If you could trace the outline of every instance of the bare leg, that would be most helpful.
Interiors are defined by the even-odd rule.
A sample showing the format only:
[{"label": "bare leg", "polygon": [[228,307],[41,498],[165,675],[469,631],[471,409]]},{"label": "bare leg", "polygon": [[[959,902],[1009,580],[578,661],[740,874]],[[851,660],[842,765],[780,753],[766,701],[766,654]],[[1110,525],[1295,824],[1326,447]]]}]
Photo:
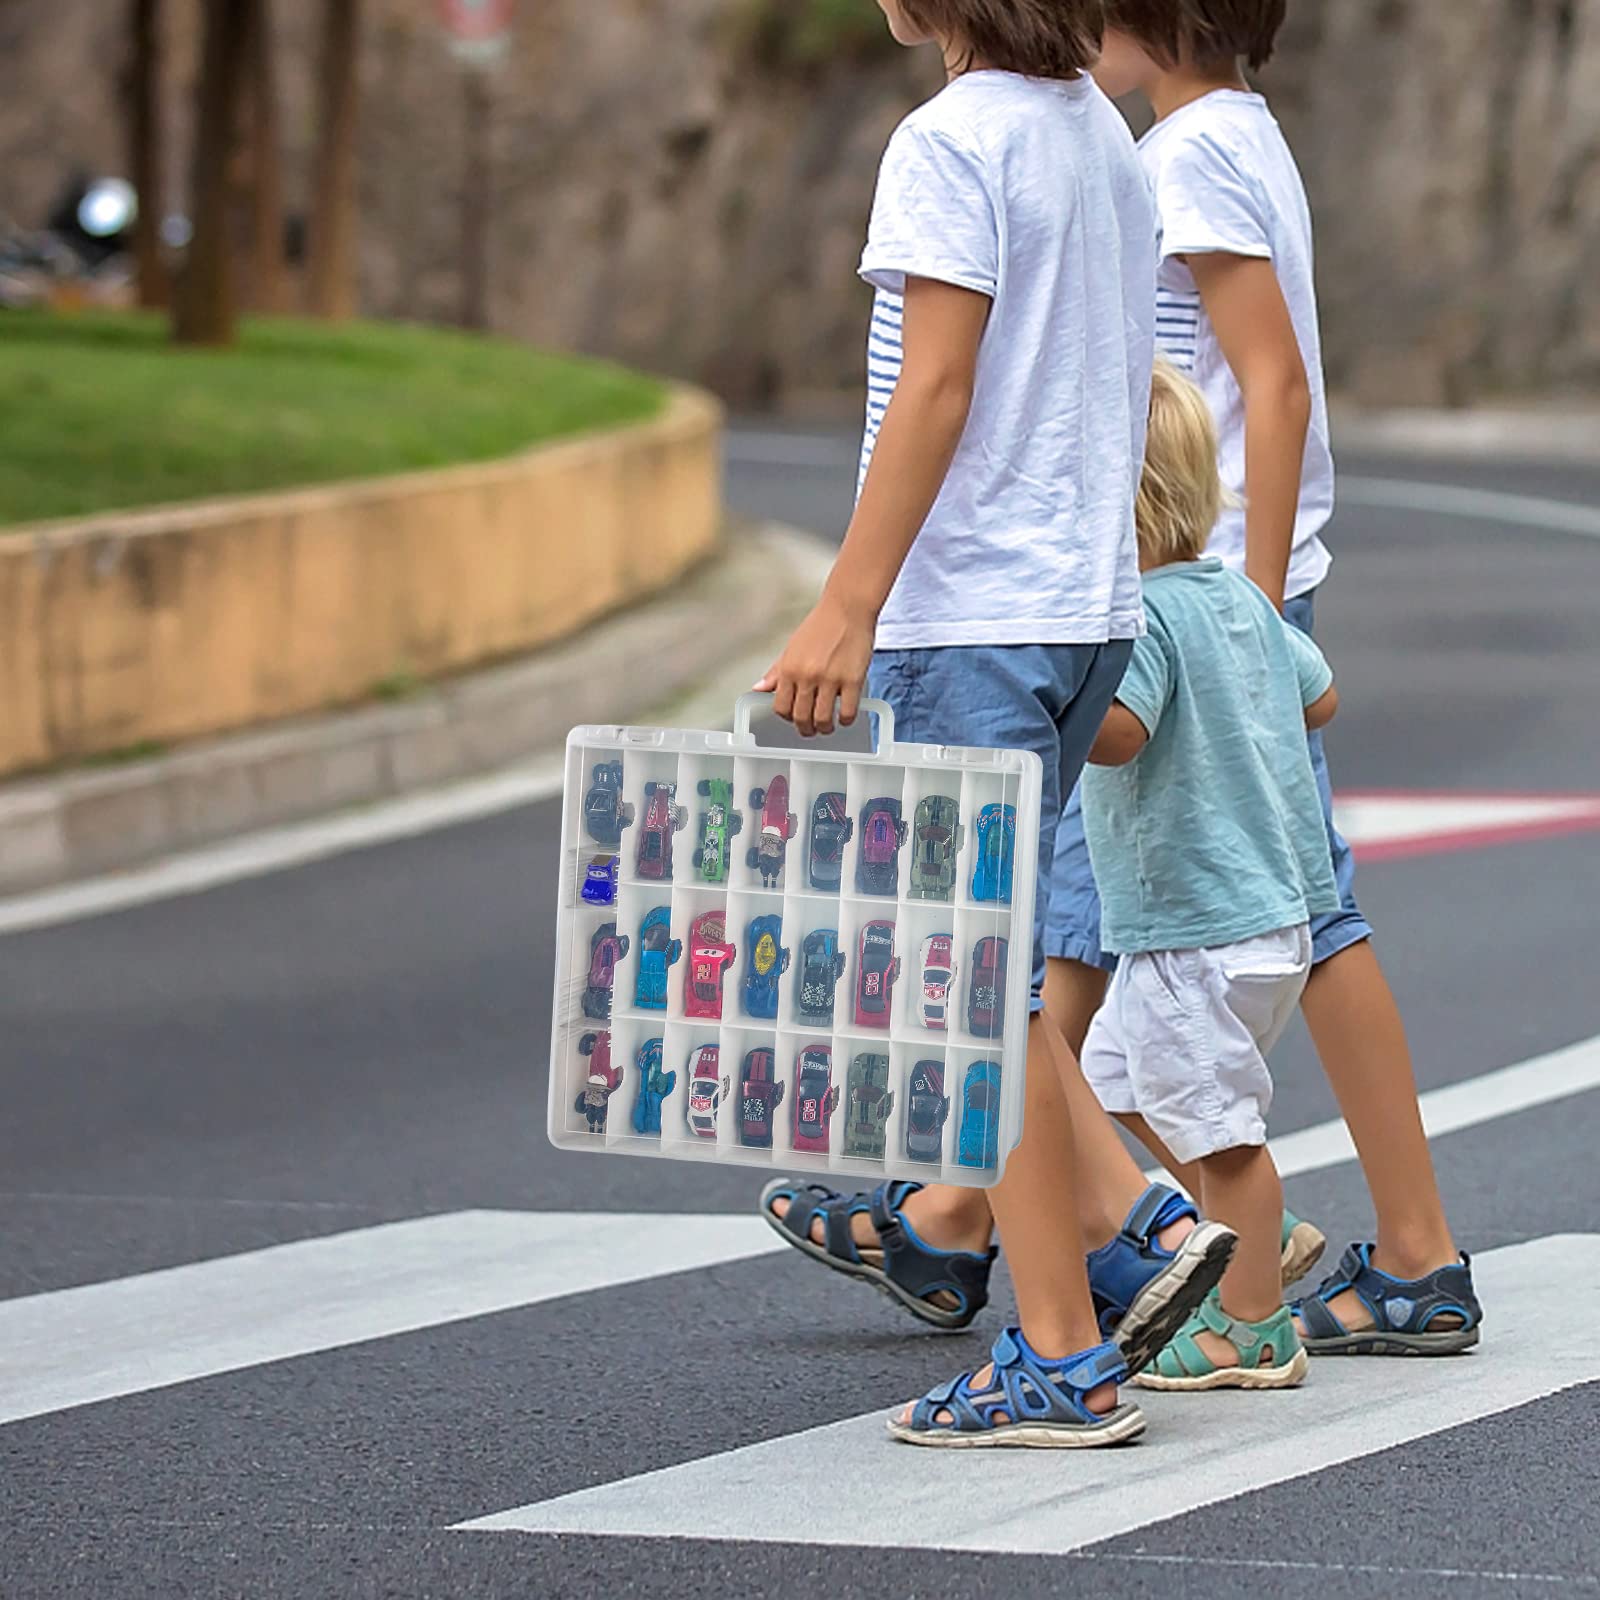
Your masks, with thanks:
[{"label": "bare leg", "polygon": [[[1062,1066],[1056,1058],[1055,1031],[1038,1015],[1030,1025],[1023,1140],[1008,1161],[1003,1179],[989,1193],[1015,1288],[1020,1326],[1029,1344],[1042,1358],[1059,1359],[1102,1343],[1086,1279],[1084,1242],[1077,1225],[1073,1197],[1073,1127],[1061,1084]],[[1087,1396],[1089,1409],[1102,1414],[1115,1408],[1116,1387],[1105,1384]],[[974,1376],[973,1389],[982,1390],[993,1370],[987,1366]],[[907,1407],[902,1419],[908,1421],[912,1407]]]},{"label": "bare leg", "polygon": [[[1402,1018],[1369,940],[1339,952],[1313,969],[1302,999],[1302,1008],[1322,1065],[1353,1138],[1377,1217],[1377,1245],[1373,1260],[1379,1270],[1409,1281],[1458,1260],[1456,1245],[1447,1223],[1419,1110],[1411,1059]],[[1331,1302],[1331,1309],[1352,1331],[1370,1325],[1372,1319],[1357,1297],[1349,1293]]]},{"label": "bare leg", "polygon": [[[1282,1302],[1280,1225],[1284,1195],[1278,1173],[1265,1146],[1246,1146],[1218,1153],[1200,1160],[1202,1195],[1206,1216],[1230,1225],[1238,1235],[1237,1249],[1219,1287],[1223,1309],[1238,1320],[1252,1323],[1265,1321],[1280,1309]],[[1237,1366],[1239,1354],[1229,1341],[1206,1330],[1195,1341],[1216,1366]]]},{"label": "bare leg", "polygon": [[[1052,960],[1048,967],[1045,1018],[1035,1017],[1030,1030],[1030,1063],[1040,1047],[1037,1042],[1041,1026],[1050,1034],[1046,1049],[1064,1088],[1067,1114],[1059,1126],[1073,1132],[1077,1198],[1076,1213],[1088,1250],[1108,1243],[1146,1187],[1145,1178],[1079,1070],[1077,1055],[1093,1015],[1103,998],[1107,975],[1079,961]],[[931,1184],[908,1198],[901,1211],[922,1239],[936,1249],[982,1252],[990,1243],[992,1225],[990,1191]],[[876,1250],[879,1240],[868,1216],[858,1213],[852,1220],[852,1238],[858,1248]],[[1175,1250],[1194,1225],[1186,1218],[1162,1230],[1158,1237],[1164,1248]],[[825,1244],[825,1226],[820,1218],[812,1224],[811,1237],[817,1244]],[[777,1200],[771,1209],[779,1219],[787,1213],[787,1201]],[[933,1304],[955,1304],[953,1296],[935,1294]]]},{"label": "bare leg", "polygon": [[[1077,1065],[1090,1023],[1104,998],[1109,974],[1077,960],[1050,959],[1044,993],[1046,1015],[1056,1035],[1052,1043],[1062,1064],[1062,1080],[1075,1133],[1075,1152],[1078,1175],[1078,1218],[1089,1250],[1108,1243],[1146,1187],[1145,1179]],[[1193,1227],[1186,1221],[1162,1232],[1161,1242],[1172,1249]]]},{"label": "bare leg", "polygon": [[1179,1162],[1159,1137],[1150,1129],[1142,1116],[1137,1113],[1119,1114],[1114,1119],[1141,1143],[1185,1192],[1198,1201],[1202,1179],[1200,1163],[1186,1164]]}]

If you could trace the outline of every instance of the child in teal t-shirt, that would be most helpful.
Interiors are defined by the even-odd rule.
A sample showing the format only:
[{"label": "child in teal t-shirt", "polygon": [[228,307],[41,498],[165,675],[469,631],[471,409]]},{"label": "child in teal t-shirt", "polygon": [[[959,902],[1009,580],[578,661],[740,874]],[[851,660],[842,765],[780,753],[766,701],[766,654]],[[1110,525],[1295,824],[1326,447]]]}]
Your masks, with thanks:
[{"label": "child in teal t-shirt", "polygon": [[1085,1042],[1082,1068],[1108,1111],[1141,1114],[1179,1161],[1200,1165],[1203,1212],[1238,1233],[1237,1251],[1219,1289],[1136,1382],[1155,1388],[1284,1387],[1303,1380],[1308,1359],[1280,1297],[1282,1186],[1265,1141],[1272,1086],[1265,1058],[1297,1007],[1313,959],[1309,922],[1340,904],[1305,736],[1337,710],[1331,671],[1315,644],[1287,625],[1256,585],[1202,554],[1222,503],[1215,428],[1203,394],[1165,362],[1156,375],[1137,527],[1149,632],[1140,640],[1090,757],[1081,788],[1085,828],[1102,902],[1102,941],[1121,960]]}]

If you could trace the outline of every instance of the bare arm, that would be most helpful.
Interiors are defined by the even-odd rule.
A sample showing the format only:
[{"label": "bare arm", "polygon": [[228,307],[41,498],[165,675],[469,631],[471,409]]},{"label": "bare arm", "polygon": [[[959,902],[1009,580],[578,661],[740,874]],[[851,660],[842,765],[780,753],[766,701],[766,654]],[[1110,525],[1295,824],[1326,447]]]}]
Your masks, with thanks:
[{"label": "bare arm", "polygon": [[1315,731],[1325,726],[1332,721],[1339,708],[1339,695],[1336,685],[1330,685],[1326,692],[1318,699],[1306,708],[1306,723],[1308,730]]},{"label": "bare arm", "polygon": [[870,659],[877,617],[941,488],[967,422],[974,387],[978,349],[991,304],[988,296],[933,280],[912,278],[907,281],[903,321],[904,364],[883,421],[860,499],[821,599],[793,634],[780,656],[755,687],[773,692],[775,714],[793,721],[802,735],[832,732],[836,700],[844,726],[855,721]]},{"label": "bare arm", "polygon": [[1186,258],[1226,359],[1243,393],[1246,413],[1246,573],[1281,612],[1292,546],[1311,410],[1310,389],[1295,330],[1271,261],[1230,254],[1195,254]]},{"label": "bare arm", "polygon": [[1144,725],[1134,713],[1121,704],[1114,702],[1107,714],[1089,754],[1089,763],[1102,766],[1122,766],[1132,761],[1142,750],[1148,741],[1148,734]]}]

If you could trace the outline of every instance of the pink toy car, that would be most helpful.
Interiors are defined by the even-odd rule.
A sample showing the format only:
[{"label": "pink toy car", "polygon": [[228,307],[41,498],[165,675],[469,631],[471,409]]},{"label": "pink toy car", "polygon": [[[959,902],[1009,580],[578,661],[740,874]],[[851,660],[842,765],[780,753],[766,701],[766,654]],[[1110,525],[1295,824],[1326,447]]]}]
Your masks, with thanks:
[{"label": "pink toy car", "polygon": [[893,986],[899,975],[900,963],[893,953],[894,922],[880,920],[868,923],[861,932],[853,1019],[858,1026],[886,1030],[890,1024],[890,1010]]},{"label": "pink toy car", "polygon": [[829,1123],[838,1103],[840,1093],[831,1083],[831,1052],[828,1046],[810,1045],[801,1050],[797,1064],[797,1090],[794,1102],[794,1127],[793,1148],[797,1151],[826,1154],[829,1148]]},{"label": "pink toy car", "polygon": [[725,913],[719,909],[705,912],[691,922],[688,944],[688,961],[685,979],[685,1013],[689,1018],[720,1020],[722,1015],[724,975],[736,959],[737,948],[725,941]]}]

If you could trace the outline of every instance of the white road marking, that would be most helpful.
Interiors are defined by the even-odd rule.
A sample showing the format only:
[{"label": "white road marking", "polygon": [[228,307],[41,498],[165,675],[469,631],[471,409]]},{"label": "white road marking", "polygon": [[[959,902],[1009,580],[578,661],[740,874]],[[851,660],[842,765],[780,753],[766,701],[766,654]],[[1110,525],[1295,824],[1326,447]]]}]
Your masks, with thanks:
[{"label": "white road marking", "polygon": [[[911,1449],[888,1441],[880,1411],[458,1524],[464,1530],[669,1537],[1064,1554],[1222,1500],[1312,1473],[1600,1379],[1600,1349],[1591,1332],[1600,1308],[1600,1234],[1541,1239],[1476,1257],[1475,1274],[1492,1318],[1481,1352],[1456,1361],[1319,1360],[1303,1389],[1278,1395],[1138,1395],[1152,1423],[1144,1441],[1127,1449],[1084,1452],[998,1452],[977,1462],[968,1454]],[[775,1493],[780,1484],[803,1484],[804,1494]]]},{"label": "white road marking", "polygon": [[1339,476],[1336,495],[1340,504],[1376,509],[1410,511],[1600,538],[1600,509],[1576,502],[1451,485],[1385,478]]},{"label": "white road marking", "polygon": [[1335,820],[1346,838],[1366,860],[1423,853],[1432,848],[1471,847],[1600,827],[1600,796],[1472,793],[1345,792],[1335,798]]},{"label": "white road marking", "polygon": [[[1538,1057],[1419,1095],[1424,1125],[1431,1139],[1600,1088],[1600,1035]],[[1282,1177],[1290,1177],[1356,1160],[1355,1148],[1344,1122],[1336,1119],[1272,1139],[1271,1150]]]},{"label": "white road marking", "polygon": [[468,1211],[352,1231],[101,1283],[0,1302],[0,1424],[322,1351],[784,1249],[780,1240],[755,1216]]},{"label": "white road marking", "polygon": [[153,901],[186,895],[496,814],[560,794],[565,779],[563,751],[485,778],[376,804],[355,811],[263,831],[136,868],[61,887],[0,899],[0,934],[25,931],[118,911]]}]

